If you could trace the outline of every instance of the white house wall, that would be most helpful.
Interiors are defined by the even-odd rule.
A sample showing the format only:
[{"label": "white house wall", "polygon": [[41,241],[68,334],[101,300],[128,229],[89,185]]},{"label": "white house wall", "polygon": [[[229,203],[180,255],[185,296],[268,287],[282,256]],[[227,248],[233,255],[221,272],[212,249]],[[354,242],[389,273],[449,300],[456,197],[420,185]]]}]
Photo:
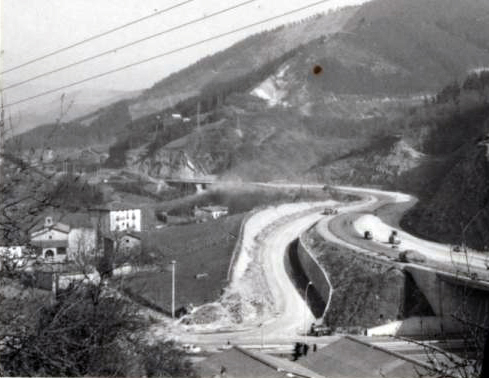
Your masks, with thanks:
[{"label": "white house wall", "polygon": [[131,230],[139,233],[141,230],[141,209],[129,209],[131,210],[126,210],[110,211],[110,232],[119,231]]},{"label": "white house wall", "polygon": [[0,249],[0,256],[4,257],[13,258],[21,258],[23,255],[23,247],[21,246],[1,246]]}]

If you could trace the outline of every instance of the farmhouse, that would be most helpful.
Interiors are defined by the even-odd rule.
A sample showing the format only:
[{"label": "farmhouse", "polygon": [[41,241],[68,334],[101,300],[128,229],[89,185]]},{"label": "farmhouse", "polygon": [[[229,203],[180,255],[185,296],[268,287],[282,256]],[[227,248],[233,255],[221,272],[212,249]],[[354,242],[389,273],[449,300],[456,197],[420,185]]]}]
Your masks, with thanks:
[{"label": "farmhouse", "polygon": [[53,217],[51,216],[46,217],[43,224],[32,232],[30,238],[32,246],[38,249],[40,255],[46,262],[61,263],[71,261],[79,254],[94,253],[96,245],[96,233],[87,215],[77,214],[73,214],[63,222],[54,222]]},{"label": "farmhouse", "polygon": [[194,209],[194,217],[199,221],[206,221],[212,219],[217,219],[228,214],[228,208],[224,206],[206,206],[204,207],[200,207],[202,208],[196,207]]},{"label": "farmhouse", "polygon": [[119,235],[115,234],[103,235],[103,248],[105,252],[110,254],[115,253],[119,253],[123,254],[129,252],[136,252],[140,251],[141,247],[141,239],[140,235],[136,233],[127,232]]},{"label": "farmhouse", "polygon": [[45,217],[44,225],[40,230],[34,231],[31,235],[31,244],[39,249],[40,249],[41,255],[46,261],[53,262],[64,262],[67,260],[68,238],[70,230],[70,226],[59,222],[55,223],[52,217]]}]

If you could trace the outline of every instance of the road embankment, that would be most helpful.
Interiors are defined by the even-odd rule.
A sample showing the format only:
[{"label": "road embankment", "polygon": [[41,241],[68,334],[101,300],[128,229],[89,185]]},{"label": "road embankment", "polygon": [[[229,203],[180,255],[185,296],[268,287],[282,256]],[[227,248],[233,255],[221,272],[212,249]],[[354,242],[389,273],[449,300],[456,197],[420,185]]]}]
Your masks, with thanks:
[{"label": "road embankment", "polygon": [[[303,260],[306,267],[310,272],[311,281],[320,280],[317,276],[321,270],[326,271],[334,291],[331,300],[330,307],[326,315],[326,322],[333,327],[370,327],[403,317],[405,310],[405,297],[406,283],[405,276],[401,269],[391,262],[379,261],[359,254],[347,248],[323,239],[317,232],[315,228],[311,228],[308,232],[302,235],[301,240],[305,250],[310,252],[303,255]],[[329,297],[329,293],[325,287],[322,297]],[[317,262],[319,269],[314,267],[313,261]],[[306,256],[311,254],[311,258]]]},{"label": "road embankment", "polygon": [[303,240],[305,234],[303,234],[298,238],[297,247],[297,261],[301,270],[312,285],[314,289],[319,295],[323,302],[322,314],[320,315],[323,319],[327,312],[333,295],[334,289],[326,271],[317,260],[314,254],[310,249],[307,243]]}]

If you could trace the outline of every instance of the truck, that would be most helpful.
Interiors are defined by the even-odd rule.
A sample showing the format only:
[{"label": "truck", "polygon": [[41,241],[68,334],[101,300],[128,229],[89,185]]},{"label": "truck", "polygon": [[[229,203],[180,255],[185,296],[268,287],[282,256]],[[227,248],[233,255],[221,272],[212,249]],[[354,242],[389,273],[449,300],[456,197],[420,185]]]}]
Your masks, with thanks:
[{"label": "truck", "polygon": [[332,333],[332,329],[329,327],[325,325],[319,325],[312,323],[308,335],[313,336],[319,337],[320,336],[330,336]]},{"label": "truck", "polygon": [[401,242],[401,240],[399,238],[396,230],[392,230],[391,235],[390,235],[388,240],[389,244],[395,245],[399,245]]},{"label": "truck", "polygon": [[371,240],[373,239],[373,235],[372,232],[367,230],[367,231],[364,232],[364,239],[367,240]]},{"label": "truck", "polygon": [[331,208],[327,207],[327,209],[326,207],[322,213],[324,215],[336,215],[338,214],[338,210],[334,208]]}]

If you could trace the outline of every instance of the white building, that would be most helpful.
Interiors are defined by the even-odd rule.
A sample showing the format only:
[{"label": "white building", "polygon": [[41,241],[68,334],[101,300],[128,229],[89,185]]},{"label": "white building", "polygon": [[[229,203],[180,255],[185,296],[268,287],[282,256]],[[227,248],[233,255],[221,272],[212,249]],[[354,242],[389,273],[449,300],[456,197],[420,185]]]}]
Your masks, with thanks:
[{"label": "white building", "polygon": [[94,253],[96,244],[96,232],[94,228],[83,226],[77,227],[75,224],[74,227],[60,222],[54,222],[52,217],[46,217],[44,223],[43,227],[39,230],[32,232],[30,239],[32,246],[39,248],[41,257],[48,262],[61,263],[74,260],[77,255],[83,253]]},{"label": "white building", "polygon": [[141,209],[127,209],[123,210],[109,210],[109,232],[123,231],[127,230],[137,232],[141,232]]},{"label": "white building", "polygon": [[67,260],[68,238],[70,230],[70,226],[62,223],[54,223],[53,218],[51,217],[45,217],[44,226],[40,230],[36,231],[31,234],[31,243],[34,247],[38,247],[40,249],[41,255],[46,261],[53,262],[64,262]]},{"label": "white building", "polygon": [[200,207],[202,208],[196,207],[194,209],[194,216],[199,220],[204,221],[210,219],[217,219],[223,216],[229,215],[228,214],[228,208],[224,206],[206,206],[204,207]]},{"label": "white building", "polygon": [[141,209],[134,208],[130,208],[121,203],[114,202],[105,206],[92,209],[91,212],[91,217],[94,225],[102,235],[106,235],[123,232],[141,232],[143,229],[143,218]]}]

